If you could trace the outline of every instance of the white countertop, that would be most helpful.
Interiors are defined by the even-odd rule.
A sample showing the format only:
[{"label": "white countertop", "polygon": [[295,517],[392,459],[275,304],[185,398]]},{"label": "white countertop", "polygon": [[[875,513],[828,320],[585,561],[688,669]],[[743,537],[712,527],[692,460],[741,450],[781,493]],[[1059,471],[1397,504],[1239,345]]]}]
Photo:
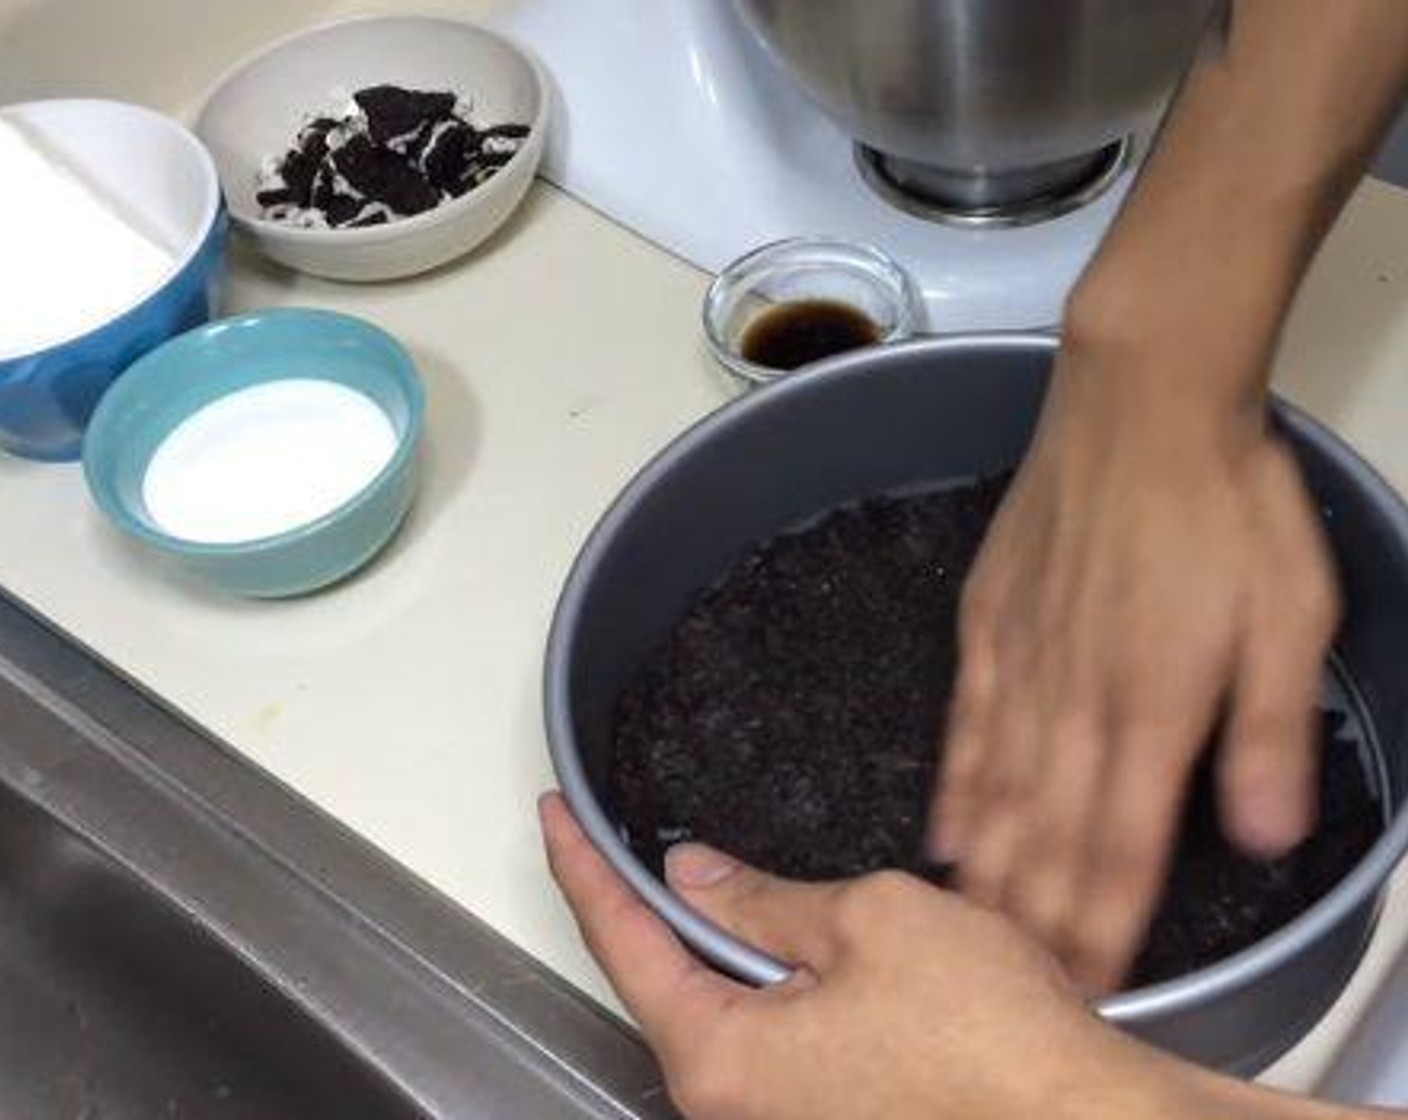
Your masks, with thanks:
[{"label": "white countertop", "polygon": [[[207,590],[111,531],[88,500],[78,467],[41,465],[0,456],[0,583],[51,620],[585,989],[605,991],[545,873],[534,822],[534,797],[551,782],[538,703],[542,646],[557,591],[583,535],[630,473],[676,432],[726,399],[730,390],[710,365],[698,335],[698,309],[707,278],[549,187],[539,186],[504,233],[474,257],[422,278],[382,286],[344,286],[285,273],[239,251],[227,303],[230,311],[279,304],[333,307],[373,319],[407,343],[429,387],[429,432],[422,491],[408,524],[389,552],[358,578],[323,595],[282,604],[239,601]],[[1371,181],[1361,189],[1327,246],[1298,307],[1278,369],[1282,389],[1350,438],[1397,486],[1408,487],[1408,193]],[[172,0],[116,5],[107,0],[0,0],[0,102],[66,91],[124,96],[183,114],[219,69],[263,38],[324,17],[334,5],[266,3],[210,6]],[[1270,1075],[1274,1083],[1311,1086],[1393,950],[1408,940],[1408,897],[1401,881],[1364,967],[1330,1018]],[[422,9],[483,16],[493,0],[419,5]],[[137,43],[131,52],[84,49],[100,35]]]}]

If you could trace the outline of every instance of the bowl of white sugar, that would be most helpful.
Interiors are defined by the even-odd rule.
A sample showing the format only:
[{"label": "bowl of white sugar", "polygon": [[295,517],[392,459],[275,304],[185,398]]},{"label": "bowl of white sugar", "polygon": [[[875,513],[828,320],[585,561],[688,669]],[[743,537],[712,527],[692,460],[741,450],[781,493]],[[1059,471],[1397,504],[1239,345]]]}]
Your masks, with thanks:
[{"label": "bowl of white sugar", "polygon": [[132,361],[161,342],[210,319],[223,266],[228,227],[214,164],[201,143],[177,122],[141,106],[106,100],[66,99],[0,106],[0,449],[44,461],[78,459],[86,423],[102,394]]},{"label": "bowl of white sugar", "polygon": [[174,339],[137,361],[105,396],[90,422],[83,455],[85,475],[96,502],[118,528],[166,554],[177,556],[211,582],[243,595],[270,599],[305,594],[352,575],[384,547],[404,518],[415,492],[417,451],[423,427],[424,392],[410,356],[391,336],[363,319],[327,311],[278,308],[215,322]]}]

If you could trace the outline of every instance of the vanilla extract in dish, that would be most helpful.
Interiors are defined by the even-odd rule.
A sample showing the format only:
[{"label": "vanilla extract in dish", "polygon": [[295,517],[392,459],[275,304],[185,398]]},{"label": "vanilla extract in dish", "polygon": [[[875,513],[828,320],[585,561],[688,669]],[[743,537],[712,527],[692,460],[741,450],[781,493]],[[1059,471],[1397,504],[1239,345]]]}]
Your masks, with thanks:
[{"label": "vanilla extract in dish", "polygon": [[816,298],[783,302],[768,308],[751,321],[745,329],[741,341],[741,355],[750,362],[776,370],[791,371],[818,360],[878,343],[884,335],[881,328],[866,314],[850,304],[837,300]]}]

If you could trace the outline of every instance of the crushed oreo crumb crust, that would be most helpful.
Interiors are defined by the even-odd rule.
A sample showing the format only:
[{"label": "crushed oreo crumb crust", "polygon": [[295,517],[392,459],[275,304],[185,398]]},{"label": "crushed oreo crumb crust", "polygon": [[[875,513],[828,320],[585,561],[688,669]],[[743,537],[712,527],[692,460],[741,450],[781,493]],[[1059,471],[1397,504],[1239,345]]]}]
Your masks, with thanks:
[{"label": "crushed oreo crumb crust", "polygon": [[[1005,476],[926,494],[865,501],[747,550],[716,584],[704,590],[628,683],[615,708],[607,797],[631,847],[658,874],[671,844],[701,839],[775,873],[810,880],[851,877],[890,866],[945,883],[953,869],[929,863],[923,849],[925,822],[939,761],[944,715],[957,664],[956,621],[963,582],[1007,483]],[[1196,773],[1164,896],[1131,980],[1137,985],[1156,983],[1224,958],[1278,930],[1325,894],[1358,863],[1384,829],[1384,813],[1342,712],[1326,711],[1321,720],[1320,821],[1313,835],[1284,858],[1264,863],[1241,853],[1223,834],[1216,807],[1213,754]]]}]

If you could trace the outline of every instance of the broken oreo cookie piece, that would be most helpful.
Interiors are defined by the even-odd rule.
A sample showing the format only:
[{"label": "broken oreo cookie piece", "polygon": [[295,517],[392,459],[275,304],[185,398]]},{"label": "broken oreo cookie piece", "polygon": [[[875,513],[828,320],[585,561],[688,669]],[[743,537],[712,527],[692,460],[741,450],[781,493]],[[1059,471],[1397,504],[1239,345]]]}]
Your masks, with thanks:
[{"label": "broken oreo cookie piece", "polygon": [[266,209],[283,203],[305,208],[311,205],[313,184],[319,169],[328,153],[328,134],[337,127],[337,122],[330,118],[318,118],[308,123],[300,132],[293,149],[288,152],[278,169],[279,182],[258,191],[256,200]]},{"label": "broken oreo cookie piece", "polygon": [[407,216],[433,209],[442,199],[442,193],[410,163],[393,151],[376,145],[365,135],[355,135],[331,155],[332,166],[347,186],[349,193],[360,200],[384,203],[393,212]]},{"label": "broken oreo cookie piece", "polygon": [[408,90],[389,84],[358,89],[344,115],[311,118],[300,130],[289,151],[267,168],[257,183],[256,198],[266,219],[308,227],[348,228],[382,224],[427,211],[484,183],[516,154],[530,134],[530,126],[511,122],[476,129],[453,92]]},{"label": "broken oreo cookie piece", "polygon": [[476,141],[474,130],[468,125],[457,119],[437,126],[429,137],[418,157],[419,166],[431,182],[442,190],[453,193],[464,176],[465,169],[474,158]]},{"label": "broken oreo cookie piece", "polygon": [[425,124],[432,124],[451,117],[455,112],[456,96],[448,92],[424,92],[404,89],[393,85],[381,85],[362,89],[353,95],[353,100],[363,113],[371,140],[380,146],[403,147]]}]

